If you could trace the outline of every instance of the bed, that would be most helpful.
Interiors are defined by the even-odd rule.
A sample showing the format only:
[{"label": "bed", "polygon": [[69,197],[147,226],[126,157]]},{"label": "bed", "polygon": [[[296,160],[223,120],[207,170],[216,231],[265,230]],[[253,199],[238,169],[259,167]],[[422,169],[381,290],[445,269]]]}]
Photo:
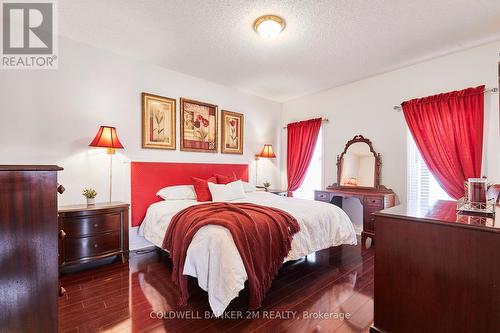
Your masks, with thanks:
[{"label": "bed", "polygon": [[[216,316],[220,316],[229,304],[244,287],[247,276],[242,260],[230,233],[226,228],[215,225],[209,225],[201,228],[194,237],[188,249],[183,274],[197,278],[200,287],[208,293],[210,307]],[[291,250],[284,261],[299,259],[318,250],[345,244],[356,245],[356,235],[352,223],[344,211],[336,206],[322,202],[283,197],[262,191],[247,192],[245,198],[233,201],[243,203],[251,203],[281,209],[296,218],[300,226],[300,231],[293,237]],[[149,205],[142,202],[134,202],[134,191],[140,191],[142,196],[146,195],[143,183],[156,183],[156,189],[150,188],[154,196],[157,190],[164,186],[186,184],[183,172],[178,172],[183,176],[177,176],[178,180],[163,181],[159,179],[168,176],[165,170],[171,168],[173,163],[164,163],[163,169],[158,163],[153,164],[132,162],[132,220],[141,225],[140,231],[148,241],[161,248],[165,234],[170,221],[175,214],[183,209],[200,203],[194,200],[169,200],[159,201],[155,198],[149,197]],[[235,172],[239,178],[246,180],[248,176],[248,165],[237,165],[204,164],[199,168],[204,172],[197,172],[194,176],[207,177],[212,172]],[[193,168],[189,168],[176,164],[175,169],[193,173]],[[134,206],[143,209],[147,205],[146,212],[134,212]],[[151,181],[153,174],[160,175],[155,181]],[[151,168],[157,170],[164,169],[159,173],[152,173]],[[146,178],[142,183],[140,178]]]}]

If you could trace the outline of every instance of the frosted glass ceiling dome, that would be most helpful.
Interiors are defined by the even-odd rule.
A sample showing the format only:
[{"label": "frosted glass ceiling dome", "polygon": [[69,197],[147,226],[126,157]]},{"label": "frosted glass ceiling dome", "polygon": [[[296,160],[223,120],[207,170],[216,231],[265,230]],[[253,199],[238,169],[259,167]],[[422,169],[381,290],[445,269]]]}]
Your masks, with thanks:
[{"label": "frosted glass ceiling dome", "polygon": [[265,15],[260,17],[255,21],[254,25],[254,29],[260,36],[268,39],[273,38],[277,36],[282,32],[285,27],[285,21],[281,17],[274,15]]}]

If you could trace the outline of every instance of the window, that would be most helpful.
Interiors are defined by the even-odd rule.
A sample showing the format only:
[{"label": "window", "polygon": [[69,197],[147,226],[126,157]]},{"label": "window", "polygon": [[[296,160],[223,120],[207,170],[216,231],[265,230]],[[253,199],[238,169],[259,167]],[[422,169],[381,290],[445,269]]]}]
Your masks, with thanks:
[{"label": "window", "polygon": [[418,208],[424,208],[429,206],[429,204],[437,200],[453,200],[441,187],[429,170],[419,151],[413,138],[409,130],[407,130],[407,152],[408,156],[407,167],[407,185],[408,203]]},{"label": "window", "polygon": [[299,189],[293,192],[294,198],[307,199],[314,200],[314,190],[322,189],[322,170],[323,172],[322,163],[323,148],[322,145],[322,128],[320,130],[311,162],[307,171],[307,173],[303,183]]}]

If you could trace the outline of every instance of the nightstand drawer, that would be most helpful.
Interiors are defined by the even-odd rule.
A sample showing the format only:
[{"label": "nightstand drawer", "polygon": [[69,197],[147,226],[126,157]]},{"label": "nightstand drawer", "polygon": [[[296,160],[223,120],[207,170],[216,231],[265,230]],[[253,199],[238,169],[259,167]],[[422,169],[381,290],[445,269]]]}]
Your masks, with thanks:
[{"label": "nightstand drawer", "polygon": [[119,252],[121,248],[120,235],[120,231],[96,236],[78,238],[65,238],[63,241],[64,252],[66,261],[70,261],[99,256],[114,252]]},{"label": "nightstand drawer", "polygon": [[77,217],[65,219],[62,224],[62,228],[66,234],[66,237],[78,237],[94,235],[115,231],[119,231],[121,228],[121,215],[118,211],[117,213],[112,213],[97,215],[93,215],[82,217]]},{"label": "nightstand drawer", "polygon": [[326,192],[315,191],[315,200],[320,201],[330,202],[330,193]]}]

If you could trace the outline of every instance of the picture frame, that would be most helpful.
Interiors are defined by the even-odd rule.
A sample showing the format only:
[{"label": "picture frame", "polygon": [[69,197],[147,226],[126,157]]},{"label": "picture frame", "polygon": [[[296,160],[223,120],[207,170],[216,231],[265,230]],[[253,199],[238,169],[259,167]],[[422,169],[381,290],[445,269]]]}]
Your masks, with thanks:
[{"label": "picture frame", "polygon": [[244,116],[243,114],[230,111],[226,110],[221,110],[221,153],[226,154],[243,154],[244,140]]},{"label": "picture frame", "polygon": [[143,92],[141,95],[142,105],[142,148],[157,149],[176,150],[176,99],[156,95]]},{"label": "picture frame", "polygon": [[180,146],[181,151],[201,152],[218,153],[218,106],[216,105],[190,99],[184,98],[180,98]]}]

